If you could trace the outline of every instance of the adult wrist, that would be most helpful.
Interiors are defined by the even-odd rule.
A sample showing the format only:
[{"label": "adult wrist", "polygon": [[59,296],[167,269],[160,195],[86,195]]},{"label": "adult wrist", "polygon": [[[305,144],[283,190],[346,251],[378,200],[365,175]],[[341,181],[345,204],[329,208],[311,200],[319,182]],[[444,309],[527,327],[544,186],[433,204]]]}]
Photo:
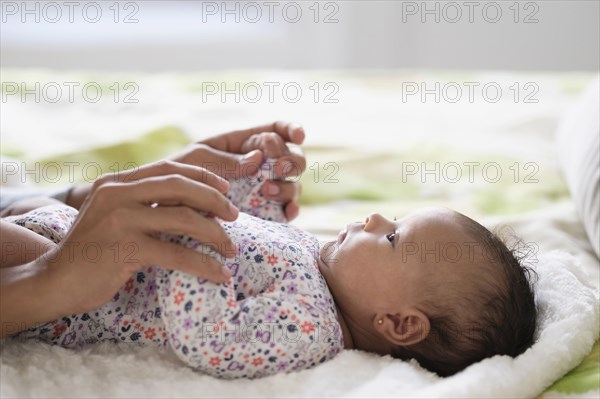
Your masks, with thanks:
[{"label": "adult wrist", "polygon": [[0,307],[1,311],[2,326],[1,333],[2,337],[8,336],[32,327],[55,320],[70,313],[56,293],[60,290],[49,277],[47,263],[40,259],[44,256],[26,264],[2,269],[2,283]]}]

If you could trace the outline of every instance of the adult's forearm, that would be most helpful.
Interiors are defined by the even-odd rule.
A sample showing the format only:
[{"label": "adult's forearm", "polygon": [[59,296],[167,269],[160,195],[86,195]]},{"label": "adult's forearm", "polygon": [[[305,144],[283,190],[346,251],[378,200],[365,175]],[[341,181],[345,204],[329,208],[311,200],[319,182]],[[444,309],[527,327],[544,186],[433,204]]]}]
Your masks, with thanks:
[{"label": "adult's forearm", "polygon": [[62,310],[62,306],[57,299],[55,291],[50,280],[47,275],[47,269],[43,255],[42,258],[23,265],[0,269],[0,336],[3,338],[40,324],[60,318],[69,313]]},{"label": "adult's forearm", "polygon": [[36,259],[57,246],[52,241],[28,229],[0,219],[0,229],[1,233],[0,242],[1,255],[0,264],[0,269],[13,267],[19,265],[23,265]]},{"label": "adult's forearm", "polygon": [[0,225],[1,236],[0,240],[2,256],[0,264],[0,336],[5,337],[11,335],[40,323],[48,322],[61,316],[60,307],[55,297],[56,293],[52,288],[52,283],[48,278],[47,268],[50,254],[57,249],[56,245],[51,241],[23,227],[1,220]]}]

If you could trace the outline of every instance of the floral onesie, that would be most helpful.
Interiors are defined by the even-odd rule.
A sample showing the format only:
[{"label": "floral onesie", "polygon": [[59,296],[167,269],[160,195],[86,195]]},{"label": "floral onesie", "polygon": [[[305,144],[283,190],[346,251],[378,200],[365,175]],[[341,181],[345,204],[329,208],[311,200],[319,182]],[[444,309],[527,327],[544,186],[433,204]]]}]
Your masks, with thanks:
[{"label": "floral onesie", "polygon": [[[35,338],[66,347],[79,347],[105,340],[117,342],[170,346],[177,356],[194,369],[221,378],[253,378],[312,367],[333,357],[343,348],[343,339],[332,296],[318,268],[319,243],[315,237],[295,227],[281,223],[284,219],[280,204],[265,200],[259,191],[272,163],[266,163],[256,177],[232,181],[228,196],[240,209],[240,215],[235,222],[220,222],[237,247],[237,256],[228,260],[188,237],[161,234],[161,239],[176,242],[215,257],[231,270],[232,276],[226,284],[215,284],[179,271],[170,271],[157,266],[148,266],[137,272],[116,294],[111,301],[94,311],[62,318],[22,332],[18,336],[22,338]],[[78,213],[72,208],[54,205],[4,219],[31,229],[57,242],[66,234]]]}]

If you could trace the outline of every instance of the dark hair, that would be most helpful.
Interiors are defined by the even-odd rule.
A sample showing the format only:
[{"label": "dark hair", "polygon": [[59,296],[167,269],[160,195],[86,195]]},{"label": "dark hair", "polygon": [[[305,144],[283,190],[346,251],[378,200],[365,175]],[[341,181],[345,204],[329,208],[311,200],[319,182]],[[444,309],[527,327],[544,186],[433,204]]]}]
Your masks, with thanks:
[{"label": "dark hair", "polygon": [[[448,298],[442,303],[424,302],[423,309],[429,318],[430,328],[428,336],[415,345],[394,347],[391,356],[403,359],[416,359],[421,366],[442,376],[449,376],[482,359],[496,355],[508,355],[514,357],[524,352],[533,343],[536,326],[537,311],[530,280],[537,276],[534,271],[523,264],[523,256],[517,243],[511,251],[499,237],[475,221],[458,213],[461,225],[481,246],[485,254],[483,272],[473,278],[475,288],[465,296],[458,295],[461,291],[455,286],[446,287],[451,293],[452,298]],[[453,303],[453,309],[448,309],[447,303]]]}]

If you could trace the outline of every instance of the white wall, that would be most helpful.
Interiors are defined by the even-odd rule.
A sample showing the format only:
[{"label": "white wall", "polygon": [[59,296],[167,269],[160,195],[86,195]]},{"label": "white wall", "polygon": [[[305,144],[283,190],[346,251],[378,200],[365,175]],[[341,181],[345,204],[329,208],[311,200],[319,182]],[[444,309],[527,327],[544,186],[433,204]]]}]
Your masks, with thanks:
[{"label": "white wall", "polygon": [[[253,2],[231,1],[202,2],[196,1],[120,1],[75,2],[69,7],[65,1],[47,2],[2,1],[1,67],[41,67],[161,71],[233,68],[429,68],[544,70],[598,70],[600,61],[599,1],[550,1],[351,1],[312,1],[292,2],[262,1]],[[102,16],[97,16],[97,4],[101,7]],[[315,9],[320,13],[315,23]],[[123,23],[128,15],[131,23]],[[296,18],[298,8],[303,14]],[[235,11],[227,15],[226,9]],[[324,23],[327,15],[330,23]]]}]

